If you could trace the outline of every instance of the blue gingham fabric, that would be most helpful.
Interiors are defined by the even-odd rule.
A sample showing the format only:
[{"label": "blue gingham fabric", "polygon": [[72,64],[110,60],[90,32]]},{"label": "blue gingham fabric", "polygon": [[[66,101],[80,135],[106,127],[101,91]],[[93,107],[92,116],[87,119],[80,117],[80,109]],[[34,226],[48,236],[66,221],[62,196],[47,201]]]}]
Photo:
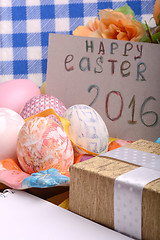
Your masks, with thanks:
[{"label": "blue gingham fabric", "polygon": [[72,34],[73,30],[80,25],[84,25],[91,19],[93,20],[98,14],[100,9],[110,8],[114,9],[122,6],[126,3],[132,8],[135,13],[137,19],[143,22],[146,20],[149,22],[152,15],[155,0],[127,0],[129,1],[121,0],[0,0],[0,83],[13,79],[29,79],[36,83],[40,87],[46,79],[48,48],[48,37],[50,32],[55,33]]}]

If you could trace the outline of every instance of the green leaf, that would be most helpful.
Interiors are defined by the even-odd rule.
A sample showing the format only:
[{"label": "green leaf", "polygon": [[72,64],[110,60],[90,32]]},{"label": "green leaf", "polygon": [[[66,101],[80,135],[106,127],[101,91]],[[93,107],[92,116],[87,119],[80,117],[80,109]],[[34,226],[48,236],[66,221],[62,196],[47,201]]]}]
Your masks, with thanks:
[{"label": "green leaf", "polygon": [[132,19],[135,19],[135,15],[134,11],[130,8],[128,4],[126,3],[123,7],[117,8],[116,7],[115,11],[120,12],[126,15],[130,15],[134,18]]},{"label": "green leaf", "polygon": [[[146,35],[139,41],[143,42],[156,43],[160,44],[160,29],[157,27],[156,27],[152,29],[148,26],[147,22],[145,20],[145,25],[147,30],[146,33]],[[156,31],[155,33],[153,32]]]},{"label": "green leaf", "polygon": [[158,33],[143,36],[143,38],[139,41],[142,42],[155,43],[160,44],[160,32],[156,32]]},{"label": "green leaf", "polygon": [[145,20],[145,24],[148,32],[149,37],[151,40],[152,43],[153,41],[151,31],[151,30],[146,21]]},{"label": "green leaf", "polygon": [[149,36],[145,35],[145,37],[144,35],[140,41],[141,42],[146,42],[151,43],[151,38],[150,40]]},{"label": "green leaf", "polygon": [[158,32],[152,35],[152,39],[154,43],[159,43],[160,45],[160,32]]}]

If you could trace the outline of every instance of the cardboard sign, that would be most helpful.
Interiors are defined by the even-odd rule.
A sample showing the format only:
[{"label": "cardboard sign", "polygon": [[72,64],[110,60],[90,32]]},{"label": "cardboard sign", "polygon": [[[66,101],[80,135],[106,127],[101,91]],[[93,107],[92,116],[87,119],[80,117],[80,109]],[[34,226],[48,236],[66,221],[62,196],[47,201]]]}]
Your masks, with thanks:
[{"label": "cardboard sign", "polygon": [[120,41],[116,40],[102,39],[56,34],[50,34],[49,42],[47,74],[46,89],[47,94],[53,95],[63,102],[67,108],[76,104],[85,104],[90,106],[98,112],[106,123],[110,137],[116,137],[128,140],[144,139],[154,141],[160,136],[160,49],[160,45],[148,43]]}]

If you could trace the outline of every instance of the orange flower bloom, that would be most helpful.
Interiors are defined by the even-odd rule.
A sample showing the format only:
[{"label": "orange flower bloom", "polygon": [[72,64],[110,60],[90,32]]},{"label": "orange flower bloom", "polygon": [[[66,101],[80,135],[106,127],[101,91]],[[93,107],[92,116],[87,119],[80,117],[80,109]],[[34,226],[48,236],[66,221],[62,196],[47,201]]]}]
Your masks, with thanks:
[{"label": "orange flower bloom", "polygon": [[74,32],[73,30],[73,35],[76,36],[84,36],[88,37],[89,36],[93,33],[98,29],[99,22],[100,22],[98,18],[95,18],[95,20],[93,23],[92,20],[89,21],[86,26],[78,26],[75,30]]},{"label": "orange flower bloom", "polygon": [[153,15],[157,25],[160,24],[160,0],[156,0],[154,6],[153,11]]},{"label": "orange flower bloom", "polygon": [[99,14],[100,16],[100,22],[97,17],[95,21],[96,22],[89,22],[85,27],[81,26],[78,27],[73,33],[74,36],[83,36],[94,37],[112,39],[122,40],[131,41],[138,41],[144,36],[145,32],[145,30],[142,24],[136,20],[135,21],[131,15],[124,15],[123,13],[114,11],[115,10],[108,9],[104,9],[106,10],[101,10]]}]

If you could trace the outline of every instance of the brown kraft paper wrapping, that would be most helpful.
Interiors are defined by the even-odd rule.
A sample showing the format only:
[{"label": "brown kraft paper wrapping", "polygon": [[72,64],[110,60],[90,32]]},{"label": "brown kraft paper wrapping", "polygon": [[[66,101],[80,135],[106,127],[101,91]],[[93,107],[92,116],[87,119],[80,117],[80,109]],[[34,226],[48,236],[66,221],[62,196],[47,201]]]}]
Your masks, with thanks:
[{"label": "brown kraft paper wrapping", "polygon": [[[70,181],[69,200],[69,210],[108,227],[114,229],[114,182],[117,177],[123,174],[132,170],[136,169],[138,166],[114,159],[107,157],[95,157],[83,162],[74,165],[70,167],[70,173],[71,177]],[[142,239],[151,240],[156,240],[160,239],[160,179],[158,179],[152,182],[151,182],[145,186],[143,190],[142,201]],[[126,147],[160,155],[160,144],[144,140],[139,140],[135,142],[126,146]]]}]

